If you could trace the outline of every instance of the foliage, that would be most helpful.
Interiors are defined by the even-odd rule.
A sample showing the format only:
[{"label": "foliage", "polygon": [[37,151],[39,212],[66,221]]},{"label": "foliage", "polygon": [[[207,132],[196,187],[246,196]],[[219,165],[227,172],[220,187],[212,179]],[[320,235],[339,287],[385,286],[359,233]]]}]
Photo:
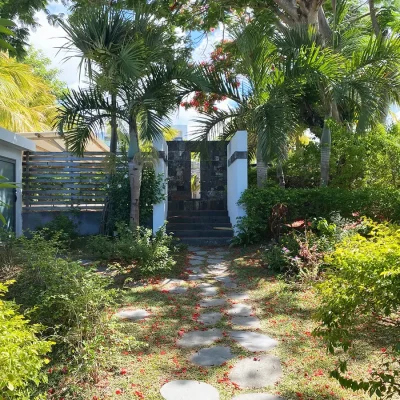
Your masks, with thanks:
[{"label": "foliage", "polygon": [[334,188],[296,189],[264,188],[250,188],[244,192],[239,202],[245,207],[247,214],[237,225],[240,231],[238,239],[243,243],[256,243],[267,239],[271,236],[270,219],[273,207],[278,204],[285,204],[288,210],[287,223],[298,220],[309,220],[320,217],[325,218],[329,221],[331,214],[339,213],[342,217],[353,219],[358,215],[363,215],[377,220],[384,219],[395,221],[400,221],[400,191],[392,189],[382,189],[366,188],[354,190],[349,190]]},{"label": "foliage", "polygon": [[33,73],[30,66],[20,63],[15,59],[9,56],[4,53],[0,53],[0,125],[4,128],[13,131],[42,131],[49,130],[56,111],[55,102],[56,99],[47,83]]},{"label": "foliage", "polygon": [[[398,182],[400,159],[400,140],[399,127],[396,123],[386,129],[381,125],[374,127],[371,131],[358,135],[335,123],[332,128],[332,151],[330,163],[330,186],[350,189],[367,187],[400,188],[400,183]],[[319,185],[319,169],[320,157],[318,144],[313,141],[304,144],[297,142],[292,145],[288,157],[283,166],[285,175],[286,187],[295,188],[315,187]]]},{"label": "foliage", "polygon": [[330,271],[325,281],[318,286],[322,301],[318,314],[318,319],[323,323],[315,331],[315,335],[323,337],[329,351],[333,354],[339,354],[340,361],[339,366],[332,374],[345,387],[355,390],[364,389],[371,395],[375,394],[379,397],[392,397],[396,394],[400,394],[399,368],[400,356],[400,347],[389,350],[384,349],[385,359],[383,365],[375,367],[369,381],[362,381],[354,380],[343,375],[347,370],[347,359],[340,355],[341,351],[348,352],[352,346],[355,335],[362,325],[370,324],[383,318],[390,318],[392,313],[397,313],[400,306],[400,293],[398,289],[400,285],[400,226],[386,223],[376,223],[371,220],[363,220],[366,227],[364,234],[357,234],[344,239],[325,260],[330,267]]},{"label": "foliage", "polygon": [[18,269],[16,261],[17,251],[17,240],[14,233],[4,229],[0,228],[0,281],[11,278],[14,276]]},{"label": "foliage", "polygon": [[75,238],[78,236],[76,223],[70,218],[67,215],[61,214],[55,216],[51,221],[46,224],[38,230],[42,231],[45,238],[50,238],[57,234],[58,238],[61,240],[70,240]]},{"label": "foliage", "polygon": [[158,276],[171,270],[175,263],[172,253],[173,249],[173,236],[166,234],[165,227],[158,230],[154,236],[151,229],[139,227],[133,230],[121,223],[117,225],[117,235],[114,239],[105,237],[100,235],[90,238],[88,244],[88,249],[94,256],[108,259],[121,260],[127,265],[133,267],[132,273],[136,273],[142,276]]},{"label": "foliage", "polygon": [[47,57],[45,55],[42,50],[37,50],[31,46],[28,50],[27,54],[24,58],[23,63],[31,66],[33,70],[34,75],[42,79],[51,89],[54,96],[58,99],[60,99],[64,96],[68,89],[66,83],[60,80],[59,79],[60,70],[57,68],[51,68],[51,60]]},{"label": "foliage", "polygon": [[[130,185],[128,177],[128,161],[125,154],[121,158],[117,156],[115,165],[112,169],[106,191],[109,204],[109,213],[107,217],[107,232],[112,233],[115,229],[117,223],[123,223],[129,220],[131,194],[130,189]],[[158,203],[164,200],[164,195],[163,186],[165,182],[164,178],[162,174],[156,174],[153,165],[148,165],[143,168],[142,175],[140,197],[140,220],[144,226],[149,223],[153,212],[153,205]]]},{"label": "foliage", "polygon": [[40,323],[49,328],[47,332],[54,334],[56,339],[72,346],[80,346],[84,340],[92,335],[95,324],[102,316],[101,310],[112,302],[116,292],[108,288],[110,281],[77,263],[61,257],[62,246],[57,235],[50,239],[45,239],[43,233],[35,232],[30,240],[25,237],[19,238],[19,258],[22,269],[15,284],[10,291],[11,296],[28,312],[32,321]]},{"label": "foliage", "polygon": [[32,398],[28,389],[31,384],[37,385],[47,381],[47,376],[42,369],[49,361],[45,356],[50,352],[53,342],[40,339],[36,336],[41,332],[41,326],[29,324],[28,320],[18,313],[18,307],[12,302],[3,300],[4,295],[7,291],[8,284],[13,283],[9,281],[4,284],[0,283],[0,390],[3,399],[23,399],[27,400]]}]

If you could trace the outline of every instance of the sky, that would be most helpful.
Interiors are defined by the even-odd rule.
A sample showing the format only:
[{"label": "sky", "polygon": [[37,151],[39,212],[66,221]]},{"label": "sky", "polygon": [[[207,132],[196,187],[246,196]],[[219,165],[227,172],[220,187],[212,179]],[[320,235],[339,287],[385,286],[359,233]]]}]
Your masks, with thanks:
[{"label": "sky", "polygon": [[[31,31],[29,43],[36,49],[42,50],[45,55],[52,60],[52,66],[58,68],[60,72],[59,78],[67,84],[69,88],[76,89],[81,85],[84,85],[85,78],[83,74],[79,77],[79,65],[80,59],[76,57],[71,57],[72,54],[66,52],[61,48],[65,42],[65,35],[63,31],[60,27],[50,25],[47,20],[46,13],[43,11],[37,13],[35,17],[39,25],[38,27]],[[192,56],[194,61],[199,62],[208,59],[213,49],[214,44],[222,39],[222,30],[217,28],[214,32],[204,35],[197,32],[192,32],[191,37],[196,46]],[[181,106],[172,120],[173,125],[188,125],[189,136],[194,132],[196,125],[194,121],[199,115],[194,109],[185,110]],[[50,3],[48,8],[51,13],[66,13],[66,9],[61,3]],[[220,108],[227,108],[227,103],[221,103]]]}]

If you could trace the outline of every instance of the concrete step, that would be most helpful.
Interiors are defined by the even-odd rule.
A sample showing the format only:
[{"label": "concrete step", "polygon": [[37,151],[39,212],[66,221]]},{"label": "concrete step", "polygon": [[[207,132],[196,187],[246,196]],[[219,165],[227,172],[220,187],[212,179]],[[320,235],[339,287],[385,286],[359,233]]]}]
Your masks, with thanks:
[{"label": "concrete step", "polygon": [[217,216],[228,217],[228,211],[226,210],[200,210],[186,211],[188,210],[182,211],[184,210],[174,211],[170,210],[168,213],[168,219],[172,217],[215,217]]},{"label": "concrete step", "polygon": [[167,230],[172,232],[176,231],[185,230],[217,230],[220,228],[232,228],[231,223],[229,222],[220,223],[210,222],[202,222],[204,221],[184,223],[178,222],[171,222],[171,220],[170,220],[167,225]]},{"label": "concrete step", "polygon": [[230,244],[231,238],[211,237],[206,238],[204,237],[184,237],[180,239],[181,243],[183,243],[192,246],[223,246],[227,246]]},{"label": "concrete step", "polygon": [[204,216],[176,216],[168,217],[168,222],[172,224],[185,223],[185,224],[190,223],[196,224],[201,223],[211,224],[216,225],[230,223],[230,218],[227,216],[206,216],[202,215]]},{"label": "concrete step", "polygon": [[206,237],[213,238],[217,237],[228,238],[232,238],[233,236],[233,229],[231,228],[222,228],[224,229],[214,230],[174,230],[173,232],[174,236],[178,238],[191,237],[199,237],[208,238]]}]

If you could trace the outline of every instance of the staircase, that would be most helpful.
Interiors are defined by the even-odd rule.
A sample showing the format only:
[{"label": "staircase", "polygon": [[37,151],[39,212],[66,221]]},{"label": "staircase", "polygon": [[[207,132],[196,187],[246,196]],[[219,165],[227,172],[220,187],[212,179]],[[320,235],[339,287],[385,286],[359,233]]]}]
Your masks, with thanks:
[{"label": "staircase", "polygon": [[195,211],[170,211],[168,214],[167,232],[172,233],[184,243],[189,245],[200,246],[213,246],[228,245],[233,237],[233,231],[228,214],[227,210],[199,210]]}]

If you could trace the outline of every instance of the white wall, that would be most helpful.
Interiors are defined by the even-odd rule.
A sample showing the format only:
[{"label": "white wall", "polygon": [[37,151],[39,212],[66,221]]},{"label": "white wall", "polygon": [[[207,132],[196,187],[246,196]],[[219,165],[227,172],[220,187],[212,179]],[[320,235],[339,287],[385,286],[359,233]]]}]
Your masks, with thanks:
[{"label": "white wall", "polygon": [[247,152],[248,148],[247,139],[247,131],[238,131],[227,146],[227,194],[228,212],[232,226],[233,224],[235,236],[238,232],[236,226],[238,218],[242,217],[246,215],[245,209],[237,204],[242,194],[248,187],[248,166],[247,157],[237,159],[229,165],[229,161],[232,155],[236,152]]},{"label": "white wall", "polygon": [[16,190],[17,199],[16,204],[16,233],[18,236],[22,234],[22,156],[24,150],[35,151],[36,147],[33,141],[27,139],[19,135],[4,129],[0,127],[0,156],[10,159],[15,160],[16,170],[16,182],[19,186]]},{"label": "white wall", "polygon": [[[156,175],[163,174],[164,180],[165,180],[164,191],[165,199],[161,202],[157,204],[153,205],[153,234],[155,234],[164,224],[167,219],[168,209],[168,184],[167,180],[168,176],[168,165],[166,161],[162,158],[158,158],[158,159],[155,165],[155,171]],[[158,151],[163,151],[166,157],[168,156],[168,147],[166,142],[163,137],[153,142],[154,148]]]},{"label": "white wall", "polygon": [[16,183],[18,184],[18,188],[16,190],[17,199],[16,204],[16,232],[17,236],[22,235],[22,184],[21,186],[22,180],[22,151],[12,146],[7,145],[2,143],[0,146],[0,156],[10,159],[15,160],[16,176]]}]

